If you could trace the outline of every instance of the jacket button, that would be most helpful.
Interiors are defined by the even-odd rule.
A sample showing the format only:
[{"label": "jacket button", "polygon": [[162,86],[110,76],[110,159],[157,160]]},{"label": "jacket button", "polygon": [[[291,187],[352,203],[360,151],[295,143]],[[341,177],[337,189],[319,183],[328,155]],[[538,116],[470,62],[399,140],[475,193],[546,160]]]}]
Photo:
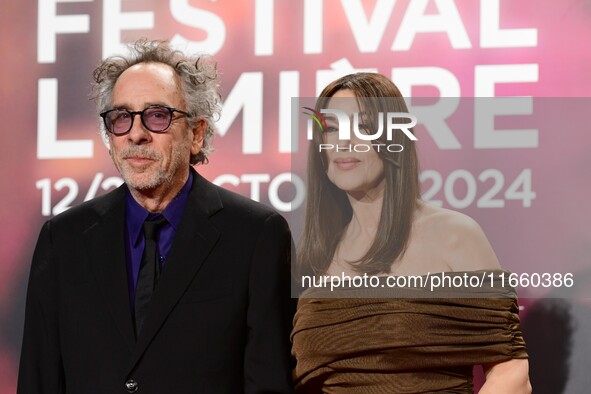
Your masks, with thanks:
[{"label": "jacket button", "polygon": [[126,389],[129,393],[133,393],[137,391],[139,387],[138,383],[135,380],[131,379],[125,382],[125,384]]}]

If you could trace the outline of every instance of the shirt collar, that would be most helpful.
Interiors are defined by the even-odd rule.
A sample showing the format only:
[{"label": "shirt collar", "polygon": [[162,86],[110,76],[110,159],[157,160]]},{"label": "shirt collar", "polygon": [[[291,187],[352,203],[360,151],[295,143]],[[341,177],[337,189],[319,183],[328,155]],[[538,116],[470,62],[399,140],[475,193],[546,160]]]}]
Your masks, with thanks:
[{"label": "shirt collar", "polygon": [[[150,215],[154,215],[141,206],[133,197],[127,189],[126,202],[127,221],[128,233],[133,245],[137,246],[140,240],[140,236],[142,232],[142,227],[144,222]],[[178,230],[182,218],[182,214],[190,193],[191,188],[193,181],[193,174],[189,171],[189,176],[186,182],[177,195],[168,205],[164,210],[162,214],[173,228],[175,232]]]}]

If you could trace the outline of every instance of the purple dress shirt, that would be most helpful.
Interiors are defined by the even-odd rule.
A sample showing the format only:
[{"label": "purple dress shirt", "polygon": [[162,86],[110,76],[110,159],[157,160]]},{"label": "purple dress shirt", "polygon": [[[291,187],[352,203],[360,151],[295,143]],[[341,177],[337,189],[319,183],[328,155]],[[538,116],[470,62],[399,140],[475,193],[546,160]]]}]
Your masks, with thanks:
[{"label": "purple dress shirt", "polygon": [[[151,213],[136,202],[128,190],[126,198],[126,261],[130,302],[132,312],[134,311],[135,293],[145,241],[142,230],[143,224],[147,218],[152,218],[158,215]],[[172,200],[161,214],[165,217],[168,223],[164,224],[157,235],[158,250],[160,255],[160,268],[164,268],[167,256],[173,243],[174,237],[179,227],[184,209],[189,196],[193,180],[193,175],[189,172],[189,177],[185,184],[174,199]]]}]

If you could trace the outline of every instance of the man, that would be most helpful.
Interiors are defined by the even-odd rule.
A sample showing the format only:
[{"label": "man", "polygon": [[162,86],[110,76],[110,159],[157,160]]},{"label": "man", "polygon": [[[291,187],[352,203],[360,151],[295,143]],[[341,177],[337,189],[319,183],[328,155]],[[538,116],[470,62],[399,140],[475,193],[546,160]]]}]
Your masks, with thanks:
[{"label": "man", "polygon": [[157,393],[283,393],[291,391],[291,365],[289,336],[293,314],[289,272],[291,237],[285,220],[270,209],[207,182],[189,164],[205,163],[215,129],[213,121],[220,108],[216,68],[206,59],[191,58],[171,49],[169,43],[140,40],[133,45],[130,56],[107,58],[94,72],[97,101],[113,161],[126,183],[111,193],[82,204],[48,221],[42,229],[33,258],[27,298],[25,327],[17,393]]}]

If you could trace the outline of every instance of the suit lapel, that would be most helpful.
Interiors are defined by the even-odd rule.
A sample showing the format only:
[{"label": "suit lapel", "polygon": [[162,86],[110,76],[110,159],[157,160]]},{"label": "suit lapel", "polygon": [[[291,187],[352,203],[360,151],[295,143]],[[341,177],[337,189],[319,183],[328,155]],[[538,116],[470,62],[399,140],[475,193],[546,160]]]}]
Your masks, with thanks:
[{"label": "suit lapel", "polygon": [[100,219],[83,233],[91,266],[97,280],[102,297],[106,302],[115,324],[131,350],[135,343],[128,289],[125,250],[125,186],[122,186],[110,195],[106,196],[97,206],[97,211]]},{"label": "suit lapel", "polygon": [[183,217],[167,259],[166,266],[161,275],[160,280],[151,301],[150,308],[134,351],[131,369],[136,364],[191,282],[219,238],[219,231],[209,222],[209,217],[223,207],[215,187],[191,169],[194,177],[191,191],[183,213]]}]

